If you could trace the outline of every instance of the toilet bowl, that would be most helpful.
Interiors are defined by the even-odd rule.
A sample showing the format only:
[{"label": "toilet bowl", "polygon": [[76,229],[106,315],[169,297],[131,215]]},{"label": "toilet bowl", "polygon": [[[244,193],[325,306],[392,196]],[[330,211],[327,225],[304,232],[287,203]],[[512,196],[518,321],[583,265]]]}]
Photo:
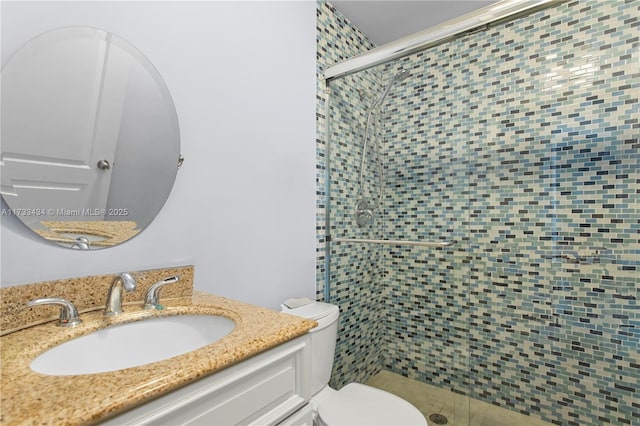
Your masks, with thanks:
[{"label": "toilet bowl", "polygon": [[312,393],[311,403],[314,410],[314,426],[428,426],[426,419],[419,410],[407,401],[391,393],[359,383],[350,383],[338,390],[331,389],[328,384],[334,360],[339,308],[334,305],[302,298],[287,300],[282,306],[282,312],[318,321],[318,326],[310,330]]},{"label": "toilet bowl", "polygon": [[426,419],[415,407],[405,400],[395,395],[373,387],[357,383],[350,383],[339,390],[330,398],[319,404],[316,420],[317,426],[352,426],[356,425],[379,426],[410,426],[427,425]]}]

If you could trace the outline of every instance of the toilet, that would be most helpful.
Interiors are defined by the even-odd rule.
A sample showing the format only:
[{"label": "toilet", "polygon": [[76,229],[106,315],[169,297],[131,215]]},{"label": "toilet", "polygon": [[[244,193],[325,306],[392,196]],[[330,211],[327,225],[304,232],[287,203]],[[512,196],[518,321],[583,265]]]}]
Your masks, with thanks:
[{"label": "toilet", "polygon": [[311,334],[311,402],[314,413],[314,426],[428,426],[427,421],[420,411],[404,399],[382,390],[358,383],[351,383],[336,391],[328,386],[334,360],[339,312],[338,306],[302,298],[287,300],[282,306],[282,312],[317,321],[318,326],[308,332]]}]

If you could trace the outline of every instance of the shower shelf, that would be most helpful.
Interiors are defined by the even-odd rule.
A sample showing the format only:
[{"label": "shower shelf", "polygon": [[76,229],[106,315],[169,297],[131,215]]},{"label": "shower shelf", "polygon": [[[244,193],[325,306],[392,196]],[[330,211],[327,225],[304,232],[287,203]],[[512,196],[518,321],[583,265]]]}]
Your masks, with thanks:
[{"label": "shower shelf", "polygon": [[397,245],[424,246],[422,247],[446,247],[451,246],[456,243],[453,241],[419,241],[397,240],[375,239],[367,239],[345,238],[335,238],[330,241],[336,242],[357,243],[370,243],[374,244]]}]

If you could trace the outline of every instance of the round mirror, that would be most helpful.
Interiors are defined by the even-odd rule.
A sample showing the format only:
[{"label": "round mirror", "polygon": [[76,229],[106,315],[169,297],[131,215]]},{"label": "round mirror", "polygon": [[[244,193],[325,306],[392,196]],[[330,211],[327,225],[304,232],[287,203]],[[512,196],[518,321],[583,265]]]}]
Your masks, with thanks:
[{"label": "round mirror", "polygon": [[3,66],[1,78],[1,194],[7,205],[1,214],[15,216],[43,238],[75,249],[95,249],[113,246],[134,237],[150,223],[163,206],[172,188],[180,159],[178,118],[169,91],[156,69],[136,48],[113,34],[92,28],[68,27],[47,32],[27,42]]}]

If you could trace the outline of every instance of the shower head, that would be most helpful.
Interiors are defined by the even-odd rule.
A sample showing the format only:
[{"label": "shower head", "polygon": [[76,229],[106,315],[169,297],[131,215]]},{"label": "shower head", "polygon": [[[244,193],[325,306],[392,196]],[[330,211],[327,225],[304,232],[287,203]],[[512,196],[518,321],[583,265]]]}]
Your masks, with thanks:
[{"label": "shower head", "polygon": [[410,76],[409,71],[405,70],[401,70],[400,72],[395,75],[394,80],[395,82],[399,82],[409,77]]},{"label": "shower head", "polygon": [[394,76],[386,87],[382,95],[372,106],[370,110],[374,109],[381,105],[395,83],[400,82],[410,76],[409,71],[403,70],[394,75]]}]

